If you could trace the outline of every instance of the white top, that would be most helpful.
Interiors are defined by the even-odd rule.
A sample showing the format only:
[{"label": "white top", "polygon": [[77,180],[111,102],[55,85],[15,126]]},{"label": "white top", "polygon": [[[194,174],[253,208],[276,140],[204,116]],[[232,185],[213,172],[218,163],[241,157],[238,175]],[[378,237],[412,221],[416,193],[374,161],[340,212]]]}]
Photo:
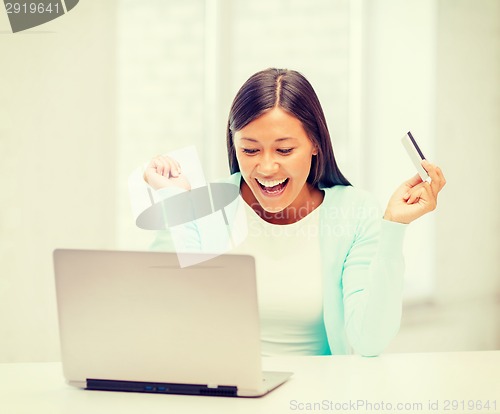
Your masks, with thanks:
[{"label": "white top", "polygon": [[[329,344],[329,354],[348,354],[352,352],[367,356],[380,355],[399,330],[401,318],[401,300],[404,281],[404,260],[402,249],[405,231],[408,225],[384,220],[376,197],[365,191],[349,186],[336,185],[322,190],[325,195],[319,211],[319,239],[321,255],[321,268],[323,287],[323,317]],[[221,219],[205,229],[200,228],[198,221],[186,223],[189,233],[185,239],[197,249],[186,251],[213,252],[211,240],[214,235],[230,234],[236,244],[246,237],[246,217],[243,213],[245,232],[239,218],[240,209],[244,214],[245,208],[238,197],[219,213],[207,216]],[[184,251],[179,249],[170,228],[165,231],[158,231],[150,249],[161,251]],[[234,173],[225,184],[241,185],[241,173]]]},{"label": "white top", "polygon": [[285,225],[277,225],[266,222],[249,206],[244,202],[247,215],[248,235],[245,241],[232,251],[233,253],[253,255],[256,260],[257,286],[261,328],[261,352],[263,356],[290,355],[321,355],[327,353],[328,345],[323,319],[323,299],[319,231],[319,207],[302,219],[294,223]]}]

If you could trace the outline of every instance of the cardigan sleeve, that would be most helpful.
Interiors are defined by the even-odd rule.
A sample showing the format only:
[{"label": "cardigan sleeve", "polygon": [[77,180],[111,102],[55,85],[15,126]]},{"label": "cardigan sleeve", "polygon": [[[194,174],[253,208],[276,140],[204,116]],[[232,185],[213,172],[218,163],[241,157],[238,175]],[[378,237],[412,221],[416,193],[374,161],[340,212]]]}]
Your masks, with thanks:
[{"label": "cardigan sleeve", "polygon": [[[171,227],[165,226],[165,230],[158,231],[154,240],[150,246],[150,250],[165,251],[174,251],[178,253],[194,253],[221,254],[229,251],[234,242],[241,241],[246,235],[246,220],[241,215],[239,196],[234,200],[218,187],[216,194],[218,202],[227,202],[223,209],[198,219],[193,214],[193,220]],[[185,190],[170,187],[158,190],[157,194],[161,201],[181,193]],[[217,183],[234,185],[238,193],[241,179],[241,173],[235,173],[226,179],[217,181]],[[231,229],[231,236],[229,235],[228,222]],[[190,202],[197,202],[193,198]],[[165,222],[169,221],[165,218]]]},{"label": "cardigan sleeve", "polygon": [[359,220],[355,233],[354,240],[344,262],[342,277],[345,328],[348,341],[355,352],[365,356],[376,356],[383,351],[399,330],[402,310],[402,295],[404,271],[404,258],[402,252],[403,239],[407,225],[384,220],[377,203],[369,198],[364,205],[365,218]]},{"label": "cardigan sleeve", "polygon": [[[149,245],[149,250],[156,251],[179,252],[195,252],[197,253],[201,251],[201,243],[199,231],[195,221],[188,222],[174,227],[168,227],[167,219],[165,218],[165,229],[156,231],[154,241]],[[185,191],[177,188],[167,188],[156,191],[161,201],[179,194]]]}]

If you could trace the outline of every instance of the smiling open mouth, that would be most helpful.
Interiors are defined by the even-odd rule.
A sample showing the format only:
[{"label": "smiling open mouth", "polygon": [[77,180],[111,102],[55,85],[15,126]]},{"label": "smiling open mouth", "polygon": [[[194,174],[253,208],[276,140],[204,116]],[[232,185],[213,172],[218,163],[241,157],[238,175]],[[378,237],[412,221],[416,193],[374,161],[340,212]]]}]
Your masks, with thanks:
[{"label": "smiling open mouth", "polygon": [[277,196],[281,195],[284,191],[290,179],[287,178],[283,180],[278,180],[266,181],[255,179],[264,194],[268,196]]}]

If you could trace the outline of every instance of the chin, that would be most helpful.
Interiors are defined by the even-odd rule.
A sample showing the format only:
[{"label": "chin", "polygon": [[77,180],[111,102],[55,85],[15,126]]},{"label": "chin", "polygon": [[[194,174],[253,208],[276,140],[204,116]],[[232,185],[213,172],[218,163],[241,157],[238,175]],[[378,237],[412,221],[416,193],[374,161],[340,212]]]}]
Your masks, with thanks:
[{"label": "chin", "polygon": [[273,214],[279,213],[283,211],[287,207],[283,208],[276,208],[261,206],[265,212]]},{"label": "chin", "polygon": [[259,204],[263,210],[267,212],[268,213],[273,213],[273,214],[281,212],[285,210],[289,205],[289,202],[288,204],[280,203],[279,205],[275,205],[264,203],[259,200],[258,199]]}]

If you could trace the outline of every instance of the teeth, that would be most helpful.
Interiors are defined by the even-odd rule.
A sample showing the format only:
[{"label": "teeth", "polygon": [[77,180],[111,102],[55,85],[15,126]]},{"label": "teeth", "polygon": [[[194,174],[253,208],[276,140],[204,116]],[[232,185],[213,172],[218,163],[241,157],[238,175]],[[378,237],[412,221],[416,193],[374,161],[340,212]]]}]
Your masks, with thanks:
[{"label": "teeth", "polygon": [[264,181],[259,179],[256,180],[262,185],[266,187],[273,187],[279,184],[281,184],[285,182],[286,181],[286,177],[285,179],[279,180]]}]

